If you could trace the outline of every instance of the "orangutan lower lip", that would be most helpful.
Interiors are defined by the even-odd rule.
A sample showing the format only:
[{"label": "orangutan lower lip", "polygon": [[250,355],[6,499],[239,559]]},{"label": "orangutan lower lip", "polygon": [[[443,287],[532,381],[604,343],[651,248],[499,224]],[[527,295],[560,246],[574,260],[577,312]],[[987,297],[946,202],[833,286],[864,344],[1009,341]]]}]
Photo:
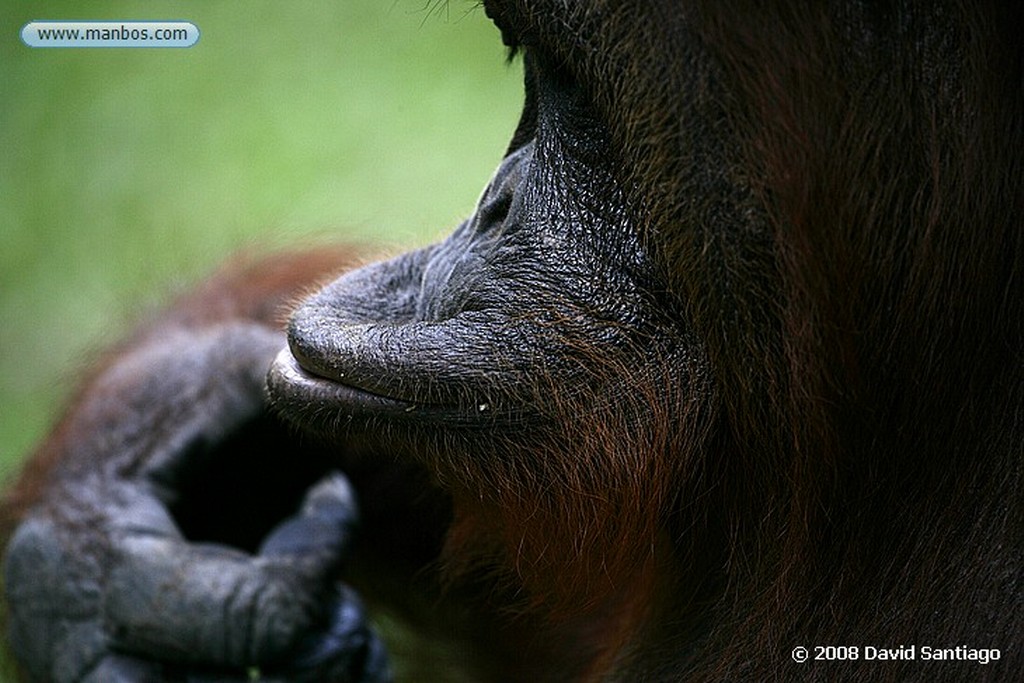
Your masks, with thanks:
[{"label": "orangutan lower lip", "polygon": [[322,418],[341,414],[352,417],[368,417],[373,416],[414,418],[435,417],[443,418],[464,412],[453,406],[420,403],[386,396],[315,374],[304,368],[287,347],[279,352],[268,371],[267,386],[273,405],[286,416],[309,418]]}]

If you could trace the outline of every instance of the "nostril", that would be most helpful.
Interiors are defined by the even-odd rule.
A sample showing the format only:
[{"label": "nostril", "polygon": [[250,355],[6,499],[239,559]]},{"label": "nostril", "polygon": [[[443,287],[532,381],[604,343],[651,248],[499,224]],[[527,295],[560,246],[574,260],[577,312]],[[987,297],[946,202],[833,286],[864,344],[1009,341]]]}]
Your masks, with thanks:
[{"label": "nostril", "polygon": [[478,231],[482,231],[504,222],[510,211],[517,191],[525,175],[532,158],[534,144],[531,142],[511,153],[501,163],[485,190],[478,204],[472,222]]},{"label": "nostril", "polygon": [[478,212],[478,221],[481,228],[484,229],[495,224],[503,222],[507,216],[512,202],[512,194],[509,192],[503,192],[498,195],[490,198],[481,203]]}]

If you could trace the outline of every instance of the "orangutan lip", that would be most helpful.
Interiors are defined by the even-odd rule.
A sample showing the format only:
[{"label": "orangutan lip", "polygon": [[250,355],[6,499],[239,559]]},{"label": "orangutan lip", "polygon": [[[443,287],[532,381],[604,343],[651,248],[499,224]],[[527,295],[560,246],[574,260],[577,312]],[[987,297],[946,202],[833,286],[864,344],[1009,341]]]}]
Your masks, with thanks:
[{"label": "orangutan lip", "polygon": [[354,417],[363,416],[419,417],[431,415],[439,416],[462,412],[454,406],[427,404],[382,395],[311,372],[302,366],[286,346],[278,354],[271,365],[267,379],[267,385],[273,404],[286,415],[295,412],[306,414],[324,409],[349,415]]},{"label": "orangutan lip", "polygon": [[274,381],[279,380],[283,385],[302,391],[335,395],[342,402],[347,403],[351,401],[362,404],[379,403],[381,408],[398,408],[415,407],[414,403],[382,395],[315,373],[304,367],[288,348],[284,348],[278,354],[271,367],[270,376]]}]

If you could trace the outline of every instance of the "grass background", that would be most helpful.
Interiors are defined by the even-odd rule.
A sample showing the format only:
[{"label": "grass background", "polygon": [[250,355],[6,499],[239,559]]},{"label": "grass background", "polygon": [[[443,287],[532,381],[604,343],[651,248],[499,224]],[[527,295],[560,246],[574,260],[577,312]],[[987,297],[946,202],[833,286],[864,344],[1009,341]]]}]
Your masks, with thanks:
[{"label": "grass background", "polygon": [[[230,252],[254,245],[271,247],[333,236],[411,247],[437,238],[467,214],[502,153],[517,119],[522,87],[519,67],[506,67],[499,35],[472,0],[233,1],[71,2],[8,0],[0,5],[0,478],[7,479],[50,423],[89,355],[172,292],[203,276]],[[188,49],[30,49],[19,40],[20,27],[34,19],[185,19],[202,31],[198,45]]]}]

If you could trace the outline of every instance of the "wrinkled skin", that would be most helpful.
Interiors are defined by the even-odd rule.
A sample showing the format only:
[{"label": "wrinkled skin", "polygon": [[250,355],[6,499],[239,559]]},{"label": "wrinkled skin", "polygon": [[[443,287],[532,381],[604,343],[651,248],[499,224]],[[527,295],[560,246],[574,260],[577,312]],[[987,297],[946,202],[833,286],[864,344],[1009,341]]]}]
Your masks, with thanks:
[{"label": "wrinkled skin", "polygon": [[[100,369],[37,458],[43,483],[18,487],[29,505],[4,561],[12,648],[40,680],[246,680],[254,667],[269,680],[388,681],[384,651],[365,624],[357,592],[376,605],[398,605],[428,637],[449,638],[473,680],[959,680],[979,674],[995,681],[1024,665],[1021,449],[1022,246],[1021,94],[992,75],[1020,84],[1021,55],[999,5],[969,8],[956,2],[836,3],[807,12],[776,4],[488,0],[484,9],[524,60],[526,100],[521,123],[473,215],[440,243],[345,273],[294,308],[284,332],[257,315],[218,317],[144,333]],[[793,646],[927,643],[1001,648],[1002,658],[983,670],[964,661],[925,671],[918,662],[793,662]],[[338,467],[359,499],[362,530],[354,533],[355,507]],[[296,275],[287,292],[304,291],[317,277]]]}]

